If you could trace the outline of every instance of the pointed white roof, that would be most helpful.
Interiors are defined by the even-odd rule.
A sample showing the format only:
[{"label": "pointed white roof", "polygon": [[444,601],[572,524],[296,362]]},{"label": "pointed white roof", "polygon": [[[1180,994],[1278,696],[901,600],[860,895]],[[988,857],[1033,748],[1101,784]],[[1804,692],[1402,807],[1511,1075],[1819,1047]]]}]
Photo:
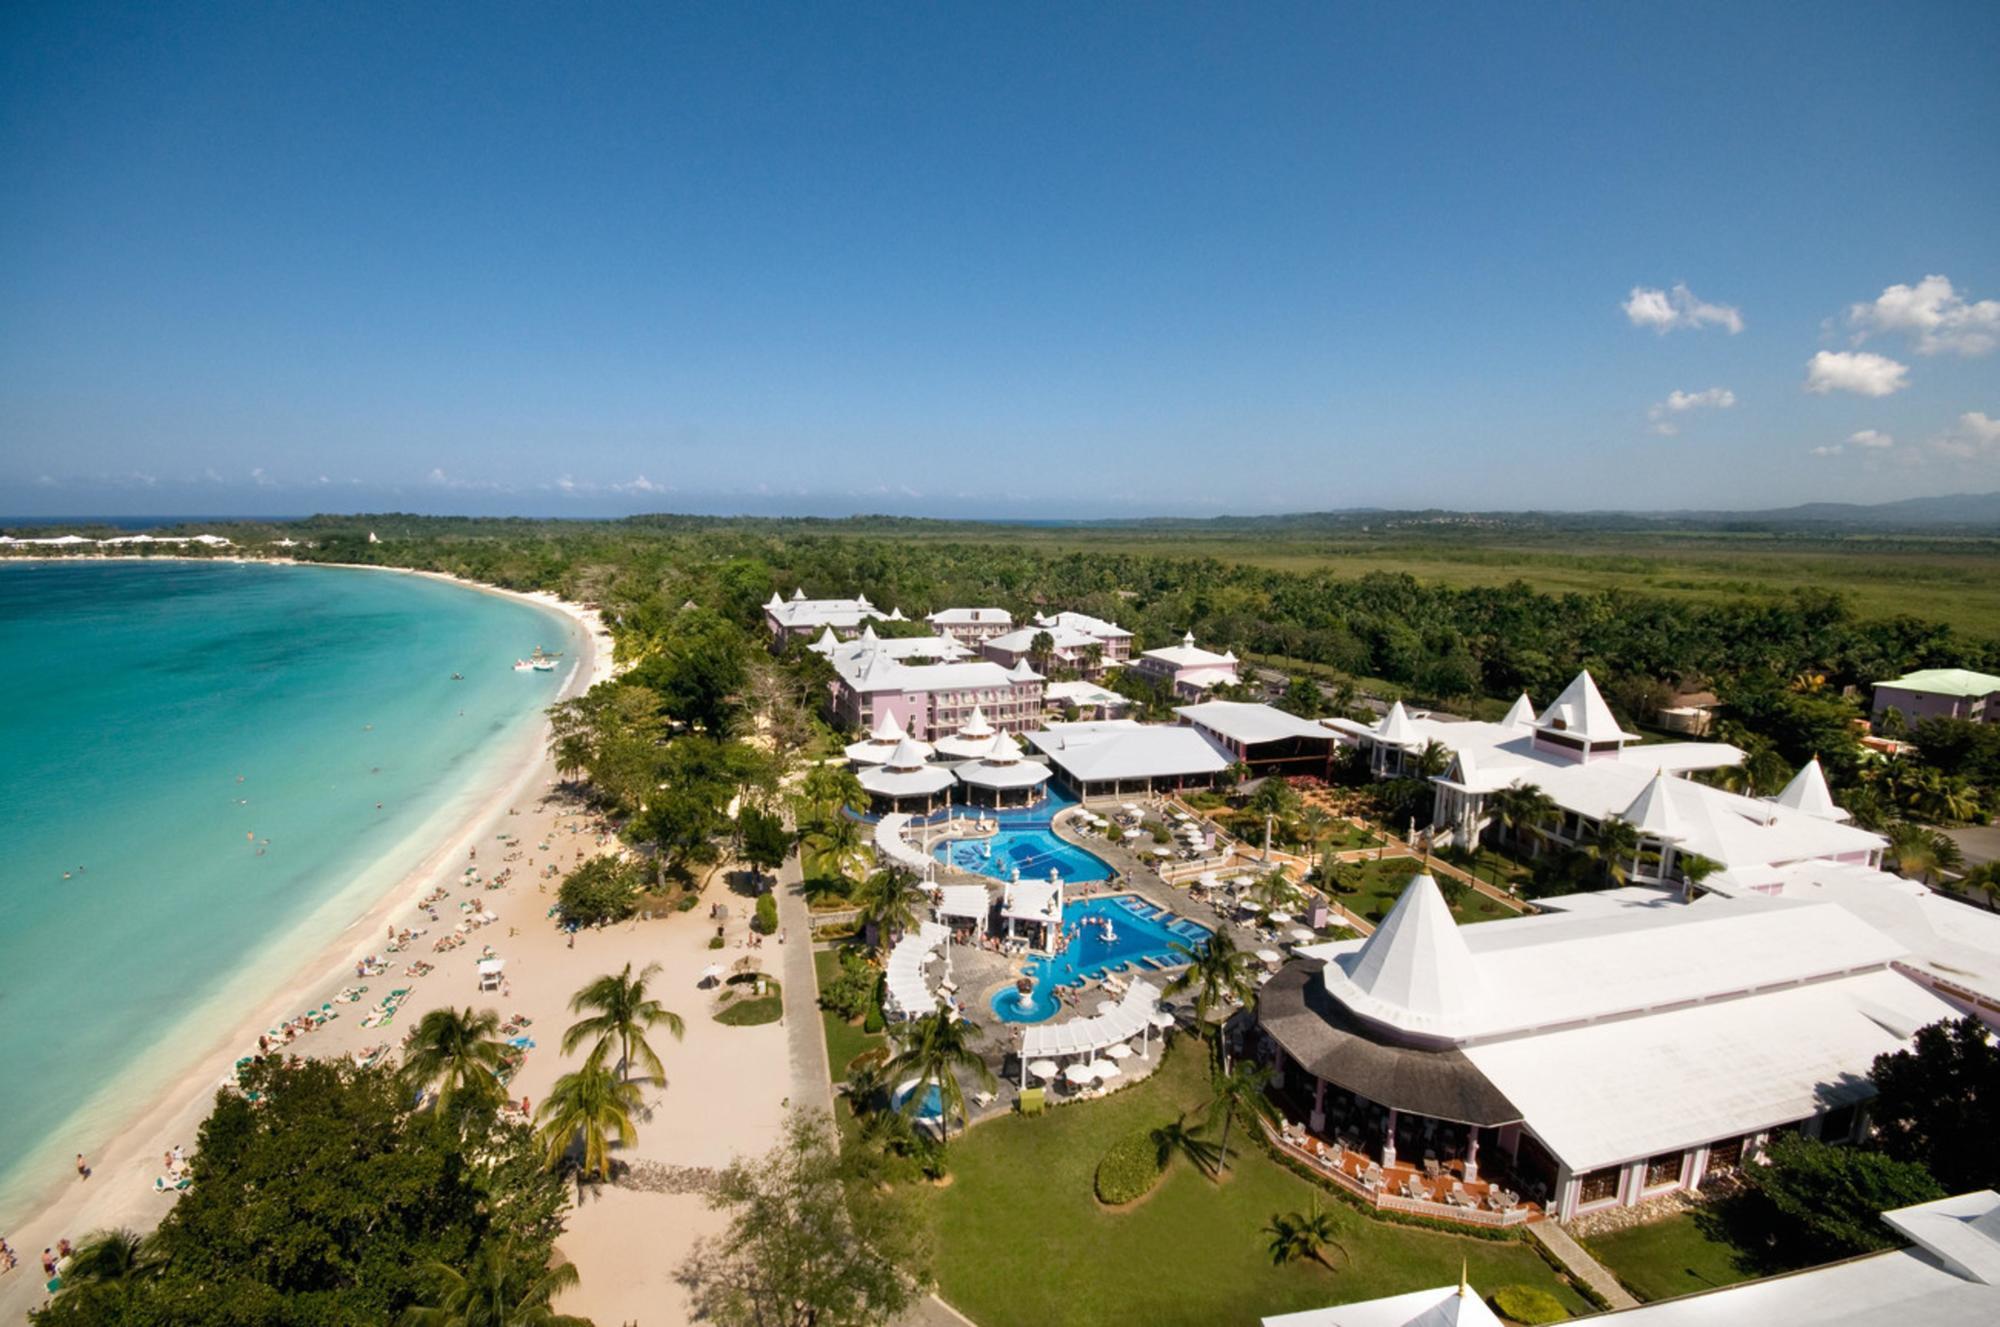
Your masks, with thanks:
[{"label": "pointed white roof", "polygon": [[1041,679],[1041,675],[1034,670],[1024,657],[1007,673],[1009,679],[1015,681],[1032,681]]},{"label": "pointed white roof", "polygon": [[1849,813],[1834,803],[1819,760],[1817,756],[1801,768],[1783,790],[1772,799],[1776,804],[1818,818],[1844,822],[1849,819]]},{"label": "pointed white roof", "polygon": [[814,643],[812,648],[818,651],[829,653],[839,649],[839,642],[832,629],[829,625],[824,628],[820,637]]},{"label": "pointed white roof", "polygon": [[870,735],[872,741],[882,743],[897,743],[906,739],[908,734],[893,710],[884,709]]},{"label": "pointed white roof", "polygon": [[1633,825],[1645,837],[1663,841],[1678,842],[1686,837],[1687,827],[1671,805],[1666,773],[1662,770],[1657,772],[1643,790],[1621,814],[1621,818]]},{"label": "pointed white roof", "polygon": [[1480,1008],[1486,996],[1476,966],[1435,880],[1425,872],[1413,877],[1380,927],[1357,949],[1331,959],[1322,977],[1330,993],[1357,1015],[1412,1033],[1449,1036]]},{"label": "pointed white roof", "polygon": [[864,627],[859,639],[864,644],[878,644],[879,638],[873,630],[871,622]]},{"label": "pointed white roof", "polygon": [[803,602],[806,598],[802,587],[796,587],[792,599],[794,602]]},{"label": "pointed white roof", "polygon": [[899,622],[907,620],[899,607],[892,609],[886,620]]},{"label": "pointed white roof", "polygon": [[914,770],[924,766],[928,758],[928,747],[905,736],[897,745],[895,750],[885,763],[887,768],[898,771]]},{"label": "pointed white roof", "polygon": [[1401,701],[1397,700],[1393,703],[1382,721],[1376,726],[1375,735],[1379,741],[1393,745],[1403,745],[1415,740],[1416,735],[1408,714]]},{"label": "pointed white roof", "polygon": [[1023,758],[1024,752],[1017,740],[1010,734],[1004,732],[995,737],[983,760],[988,765],[1001,765],[1017,763]]},{"label": "pointed white roof", "polygon": [[1527,729],[1533,727],[1536,721],[1536,715],[1529,697],[1524,693],[1513,703],[1500,722],[1503,727]]},{"label": "pointed white roof", "polygon": [[990,737],[995,731],[984,714],[982,707],[975,705],[971,715],[959,730],[959,736],[970,738]]},{"label": "pointed white roof", "polygon": [[1622,731],[1587,670],[1580,672],[1542,715],[1537,727],[1545,731],[1559,732],[1593,743],[1617,743],[1634,737]]},{"label": "pointed white roof", "polygon": [[766,609],[774,610],[782,608],[783,601],[777,591],[774,589],[771,598],[765,605]]}]

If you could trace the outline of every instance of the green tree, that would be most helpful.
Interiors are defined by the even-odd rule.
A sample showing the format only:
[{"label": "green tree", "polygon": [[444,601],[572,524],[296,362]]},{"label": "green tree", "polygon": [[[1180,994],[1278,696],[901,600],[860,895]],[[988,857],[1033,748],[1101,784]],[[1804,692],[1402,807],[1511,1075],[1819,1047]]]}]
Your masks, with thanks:
[{"label": "green tree", "polygon": [[551,1304],[558,1295],[577,1286],[581,1280],[574,1265],[566,1262],[538,1270],[511,1240],[498,1237],[483,1244],[463,1272],[443,1262],[433,1262],[426,1269],[431,1282],[426,1304],[407,1309],[401,1320],[403,1327],[592,1327],[588,1318],[554,1313]]},{"label": "green tree", "polygon": [[755,873],[774,872],[790,853],[793,837],[782,816],[753,806],[744,806],[739,813],[738,828],[742,844],[743,857]]},{"label": "green tree", "polygon": [[917,1114],[932,1085],[938,1088],[943,1113],[939,1122],[941,1133],[948,1138],[952,1119],[967,1119],[960,1075],[969,1073],[987,1092],[996,1089],[994,1076],[974,1047],[980,1033],[974,1024],[940,1011],[924,1014],[906,1023],[898,1033],[899,1048],[888,1064],[889,1076],[916,1080],[901,1109],[906,1118]]},{"label": "green tree", "polygon": [[630,1147],[638,1141],[634,1117],[641,1105],[640,1089],[633,1083],[616,1078],[594,1054],[579,1069],[560,1076],[536,1110],[538,1134],[543,1146],[545,1163],[554,1170],[574,1148],[579,1149],[579,1185],[584,1178],[607,1179],[612,1169],[612,1146]]},{"label": "green tree", "polygon": [[1877,1092],[1870,1108],[1877,1146],[1893,1158],[1926,1167],[1951,1193],[2000,1186],[2000,1051],[1990,1030],[1972,1017],[1934,1023],[1918,1031],[1910,1048],[1878,1056],[1869,1073]]},{"label": "green tree", "polygon": [[1333,1214],[1321,1208],[1315,1193],[1308,1210],[1274,1214],[1264,1231],[1269,1240],[1269,1251],[1274,1265],[1282,1265],[1303,1259],[1317,1263],[1330,1271],[1332,1267],[1325,1255],[1329,1248],[1338,1250],[1345,1256],[1346,1251],[1337,1238],[1338,1226]]},{"label": "green tree", "polygon": [[834,813],[820,822],[807,839],[809,846],[832,864],[836,872],[844,875],[861,847],[862,832],[858,822],[844,814]]},{"label": "green tree", "polygon": [[1037,630],[1031,638],[1027,654],[1036,671],[1046,673],[1056,648],[1054,636],[1048,630]]},{"label": "green tree", "polygon": [[78,1313],[88,1312],[114,1320],[126,1299],[127,1289],[160,1273],[163,1264],[153,1243],[129,1229],[117,1228],[95,1231],[80,1241],[63,1270],[58,1298]]},{"label": "green tree", "polygon": [[892,865],[869,876],[856,892],[855,901],[861,912],[862,920],[874,929],[875,950],[879,954],[889,948],[894,936],[915,927],[928,900],[912,875],[901,867]]},{"label": "green tree", "polygon": [[1495,792],[1488,798],[1487,807],[1492,823],[1519,847],[1525,846],[1528,836],[1554,822],[1562,813],[1552,798],[1540,788],[1518,781]]},{"label": "green tree", "polygon": [[1268,1094],[1272,1074],[1263,1066],[1247,1060],[1215,1073],[1212,1083],[1212,1098],[1209,1109],[1209,1123],[1213,1128],[1219,1120],[1221,1130],[1218,1146],[1218,1171],[1229,1164],[1227,1147],[1232,1124],[1240,1116],[1248,1122],[1273,1121],[1277,1118],[1277,1109]]},{"label": "green tree", "polygon": [[584,862],[565,877],[558,889],[557,904],[559,915],[566,924],[584,926],[607,924],[633,916],[642,882],[639,867],[616,855],[603,855]]},{"label": "green tree", "polygon": [[799,1112],[788,1118],[784,1140],[760,1161],[737,1160],[721,1175],[709,1200],[714,1207],[731,1211],[730,1227],[722,1235],[701,1240],[677,1271],[677,1278],[689,1292],[695,1317],[725,1327],[874,1327],[896,1318],[915,1302],[926,1277],[927,1252],[919,1235],[922,1225],[899,1199],[867,1184],[848,1184],[837,1136],[824,1116]]},{"label": "green tree", "polygon": [[1295,675],[1290,678],[1284,694],[1275,702],[1275,707],[1303,718],[1317,718],[1323,711],[1325,699],[1317,683],[1306,677]]},{"label": "green tree", "polygon": [[1609,816],[1598,823],[1589,851],[1601,866],[1607,883],[1615,887],[1627,885],[1636,866],[1640,851],[1641,835],[1636,826],[1618,816]]},{"label": "green tree", "polygon": [[1163,987],[1163,994],[1171,998],[1191,991],[1197,1019],[1213,1033],[1217,1062],[1226,1066],[1228,1057],[1220,1023],[1213,1022],[1216,1011],[1250,1002],[1255,999],[1258,962],[1254,955],[1238,949],[1228,929],[1217,929],[1195,949],[1173,941],[1173,949],[1186,960],[1187,966]]},{"label": "green tree", "polygon": [[568,1006],[572,1013],[585,1015],[566,1030],[561,1041],[563,1054],[572,1054],[587,1041],[594,1042],[590,1058],[601,1061],[617,1049],[622,1078],[629,1082],[634,1062],[644,1068],[646,1077],[657,1084],[665,1081],[664,1065],[646,1037],[654,1028],[663,1028],[678,1041],[685,1034],[684,1020],[651,996],[647,986],[661,972],[661,964],[653,961],[635,977],[628,962],[619,973],[602,976],[575,992]]},{"label": "green tree", "polygon": [[1770,1223],[1781,1239],[1794,1240],[1817,1261],[1827,1256],[1863,1253],[1892,1247],[1899,1241],[1880,1219],[1881,1212],[1946,1196],[1935,1179],[1921,1166],[1861,1148],[1833,1145],[1788,1134],[1775,1140],[1766,1150],[1769,1165],[1745,1167],[1744,1176],[1780,1219]]},{"label": "green tree", "polygon": [[1692,901],[1707,878],[1722,869],[1721,863],[1696,853],[1680,853],[1675,858],[1681,874],[1684,886],[1684,901]]},{"label": "green tree", "polygon": [[430,1010],[419,1021],[404,1049],[401,1076],[408,1090],[430,1092],[439,1111],[449,1113],[455,1102],[465,1100],[476,1108],[497,1106],[504,1092],[497,1076],[506,1047],[499,1035],[500,1017],[495,1010],[446,1007]]}]

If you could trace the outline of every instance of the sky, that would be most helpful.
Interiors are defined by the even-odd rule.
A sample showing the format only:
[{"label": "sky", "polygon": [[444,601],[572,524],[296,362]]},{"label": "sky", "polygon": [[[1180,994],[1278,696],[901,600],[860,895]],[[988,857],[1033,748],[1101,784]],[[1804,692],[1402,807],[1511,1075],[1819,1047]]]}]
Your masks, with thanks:
[{"label": "sky", "polygon": [[0,514],[276,514],[373,510],[592,516],[637,511],[1082,517],[1439,506],[1465,509],[1728,508],[2000,490],[2000,4],[1035,5],[46,4],[0,6]]}]

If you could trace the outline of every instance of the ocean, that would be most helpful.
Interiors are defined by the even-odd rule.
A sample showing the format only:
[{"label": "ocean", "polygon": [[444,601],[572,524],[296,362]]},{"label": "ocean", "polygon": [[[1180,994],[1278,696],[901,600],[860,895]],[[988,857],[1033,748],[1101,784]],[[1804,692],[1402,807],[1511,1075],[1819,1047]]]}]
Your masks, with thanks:
[{"label": "ocean", "polygon": [[[431,579],[365,570],[171,561],[98,563],[0,563],[0,658],[12,661],[0,690],[0,1166],[0,1231],[21,1215],[23,1203],[66,1173],[71,1154],[99,1147],[133,1105],[159,1092],[228,1027],[254,1012],[286,978],[412,868],[497,777],[494,762],[526,759],[534,721],[570,672],[581,637],[574,622],[551,611]],[[556,672],[514,672],[512,663],[539,646],[566,654]]]}]

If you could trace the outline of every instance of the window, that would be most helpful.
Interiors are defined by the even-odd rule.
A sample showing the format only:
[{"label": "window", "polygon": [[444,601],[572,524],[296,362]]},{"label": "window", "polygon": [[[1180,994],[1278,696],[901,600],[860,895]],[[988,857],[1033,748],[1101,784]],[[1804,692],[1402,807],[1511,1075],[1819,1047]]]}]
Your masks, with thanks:
[{"label": "window", "polygon": [[1579,1203],[1585,1205],[1614,1199],[1618,1196],[1622,1170],[1616,1166],[1587,1173],[1581,1177]]},{"label": "window", "polygon": [[1728,1173],[1740,1168],[1743,1155],[1743,1139],[1738,1137],[1711,1144],[1706,1167],[1708,1173]]},{"label": "window", "polygon": [[1645,1187],[1652,1188],[1680,1183],[1684,1154],[1677,1152],[1653,1157],[1646,1162],[1645,1177]]},{"label": "window", "polygon": [[1821,1119],[1820,1138],[1830,1143],[1842,1143],[1852,1139],[1858,1113],[1857,1104],[1850,1103],[1827,1112]]}]

